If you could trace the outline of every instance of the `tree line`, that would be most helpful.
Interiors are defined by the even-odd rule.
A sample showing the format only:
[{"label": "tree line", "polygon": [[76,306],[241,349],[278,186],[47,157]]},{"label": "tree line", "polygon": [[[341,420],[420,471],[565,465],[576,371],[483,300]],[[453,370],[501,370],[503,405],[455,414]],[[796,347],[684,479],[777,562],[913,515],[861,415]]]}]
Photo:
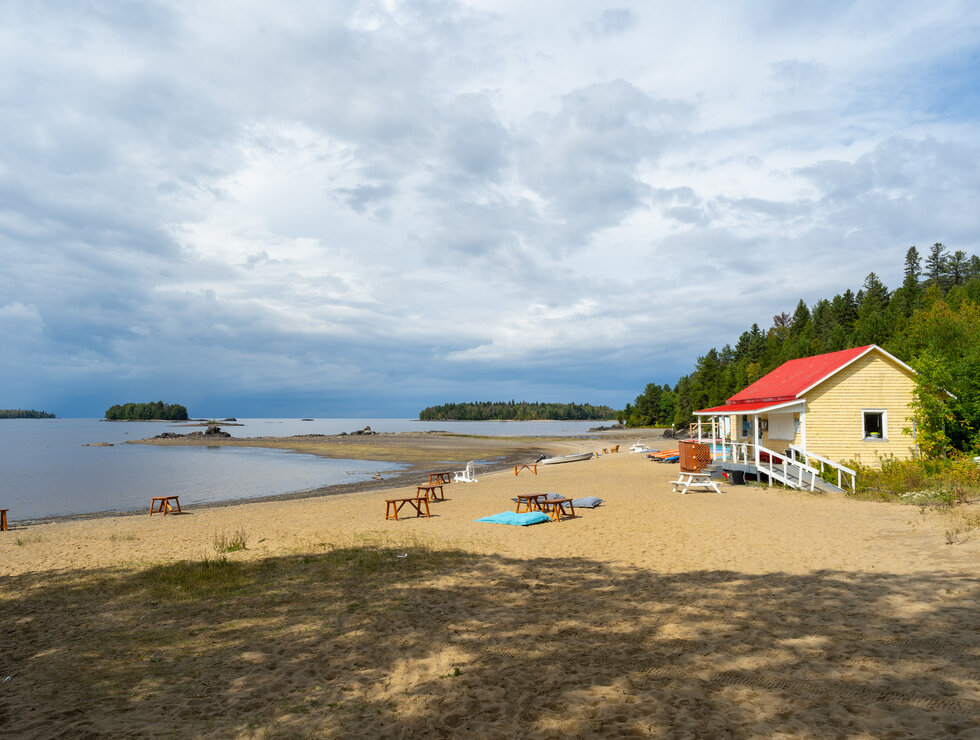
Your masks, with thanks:
[{"label": "tree line", "polygon": [[615,420],[617,411],[607,406],[595,406],[591,404],[561,403],[544,403],[516,402],[512,400],[508,402],[490,402],[450,403],[428,407],[419,412],[419,419],[425,421],[450,420],[480,421],[491,420]]},{"label": "tree line", "polygon": [[693,420],[692,411],[723,404],[728,398],[786,361],[875,343],[914,368],[919,373],[913,408],[923,450],[940,456],[951,450],[975,450],[980,444],[980,258],[957,251],[951,253],[939,242],[932,245],[924,259],[914,245],[906,251],[903,283],[891,291],[873,271],[856,293],[849,289],[829,299],[820,299],[810,307],[801,299],[792,314],[784,312],[773,317],[772,325],[764,330],[756,323],[741,334],[734,346],[727,344],[698,358],[693,372],[680,378],[674,386],[651,384],[617,416],[628,426],[679,426]]},{"label": "tree line", "polygon": [[0,418],[42,418],[46,419],[51,418],[57,418],[55,415],[47,412],[34,410],[14,409],[0,409]]},{"label": "tree line", "polygon": [[105,420],[188,420],[188,414],[186,408],[179,404],[167,404],[160,401],[144,403],[125,403],[111,406],[105,413]]}]

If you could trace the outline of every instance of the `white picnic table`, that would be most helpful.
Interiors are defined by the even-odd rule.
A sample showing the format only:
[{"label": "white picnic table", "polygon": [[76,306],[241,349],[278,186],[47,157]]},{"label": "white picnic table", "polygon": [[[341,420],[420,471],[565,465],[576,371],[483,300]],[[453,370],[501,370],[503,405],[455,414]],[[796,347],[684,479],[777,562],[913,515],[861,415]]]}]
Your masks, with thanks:
[{"label": "white picnic table", "polygon": [[713,490],[717,493],[721,493],[715,481],[711,480],[709,473],[691,472],[685,472],[683,471],[679,473],[678,480],[670,481],[673,485],[672,491],[677,492],[680,485],[680,493],[687,493],[689,488],[693,487],[708,490]]}]

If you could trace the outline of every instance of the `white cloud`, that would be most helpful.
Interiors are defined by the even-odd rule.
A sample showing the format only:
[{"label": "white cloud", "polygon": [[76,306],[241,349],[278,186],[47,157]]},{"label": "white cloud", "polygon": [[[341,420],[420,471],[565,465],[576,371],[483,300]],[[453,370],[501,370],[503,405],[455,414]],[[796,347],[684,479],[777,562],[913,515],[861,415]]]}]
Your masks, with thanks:
[{"label": "white cloud", "polygon": [[898,282],[905,247],[935,241],[979,253],[976,65],[979,12],[971,3],[766,3],[745,7],[696,2],[656,8],[640,3],[362,2],[327,4],[198,3],[12,6],[0,31],[0,103],[6,112],[0,140],[0,319],[24,349],[0,358],[0,378],[14,405],[43,405],[48,396],[78,413],[98,413],[118,395],[158,397],[170,388],[192,407],[217,397],[279,414],[276,398],[323,399],[320,415],[391,404],[391,413],[406,413],[435,400],[561,392],[576,400],[624,404],[649,381],[671,382],[710,346],[734,341],[743,329],[806,300],[857,287],[872,268],[890,285]]}]

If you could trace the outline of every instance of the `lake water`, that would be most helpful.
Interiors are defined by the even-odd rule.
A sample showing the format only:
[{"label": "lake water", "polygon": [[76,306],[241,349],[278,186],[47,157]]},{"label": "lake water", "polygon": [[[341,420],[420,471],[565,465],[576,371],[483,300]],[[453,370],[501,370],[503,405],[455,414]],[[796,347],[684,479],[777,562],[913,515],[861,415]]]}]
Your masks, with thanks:
[{"label": "lake water", "polygon": [[[401,467],[390,462],[328,459],[285,451],[258,448],[200,447],[191,448],[126,445],[122,442],[154,436],[165,431],[185,433],[201,429],[160,422],[108,422],[92,419],[0,419],[0,508],[8,508],[11,521],[110,511],[134,511],[147,509],[151,496],[179,495],[182,506],[293,493],[327,486],[368,480],[376,473]],[[234,437],[281,436],[351,432],[369,426],[376,432],[395,432],[444,430],[456,433],[496,436],[578,436],[602,422],[426,422],[402,419],[321,419],[310,421],[291,419],[238,419],[241,426],[223,425]],[[83,445],[110,442],[112,447]]]}]

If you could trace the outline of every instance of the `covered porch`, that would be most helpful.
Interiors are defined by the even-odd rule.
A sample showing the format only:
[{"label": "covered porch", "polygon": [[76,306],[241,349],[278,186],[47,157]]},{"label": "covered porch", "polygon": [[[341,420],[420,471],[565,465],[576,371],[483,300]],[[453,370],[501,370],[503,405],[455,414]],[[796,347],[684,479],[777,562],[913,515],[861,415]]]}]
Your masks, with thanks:
[{"label": "covered porch", "polygon": [[[694,412],[697,422],[697,441],[710,447],[715,465],[725,471],[740,475],[748,474],[761,475],[795,488],[841,490],[846,486],[854,488],[855,471],[807,450],[806,422],[806,404],[804,399],[774,400],[767,401],[735,402]],[[837,486],[821,477],[827,468],[836,469]]]}]

